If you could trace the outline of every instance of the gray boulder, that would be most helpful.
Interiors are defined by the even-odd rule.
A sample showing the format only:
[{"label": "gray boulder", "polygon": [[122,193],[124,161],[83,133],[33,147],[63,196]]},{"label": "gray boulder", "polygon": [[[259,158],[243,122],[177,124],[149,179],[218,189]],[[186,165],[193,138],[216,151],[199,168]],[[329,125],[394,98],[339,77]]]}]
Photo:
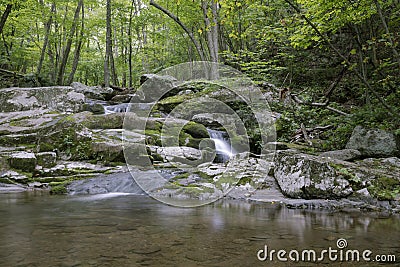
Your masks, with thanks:
[{"label": "gray boulder", "polygon": [[323,158],[327,158],[340,160],[347,161],[352,161],[361,157],[361,153],[357,150],[353,149],[344,149],[342,150],[330,151],[320,154],[319,157]]},{"label": "gray boulder", "polygon": [[275,165],[274,175],[283,193],[288,196],[294,198],[299,198],[310,199],[314,198],[333,199],[345,197],[351,194],[353,190],[349,183],[344,176],[336,172],[335,168],[332,167],[326,159],[320,158],[315,156],[304,154],[296,154],[283,151],[277,154]]},{"label": "gray boulder", "polygon": [[65,111],[74,112],[79,110],[85,99],[84,95],[73,91],[72,87],[55,86],[53,87],[25,88],[9,88],[0,90],[0,101],[2,104],[0,107],[0,112],[10,112],[31,110],[39,108],[44,109],[48,108],[65,112]]},{"label": "gray boulder", "polygon": [[154,74],[145,74],[140,77],[141,86],[137,94],[139,99],[144,99],[145,103],[156,101],[160,99],[164,94],[168,92],[172,89],[177,85],[177,79],[173,77],[168,75],[162,76]]},{"label": "gray boulder", "polygon": [[400,153],[399,149],[400,145],[399,139],[392,133],[388,132],[378,129],[367,129],[361,126],[357,126],[353,131],[352,135],[346,146],[347,149],[354,149],[360,151],[363,157],[385,157],[398,156]]},{"label": "gray boulder", "polygon": [[179,148],[178,146],[164,147],[150,146],[149,148],[151,152],[151,155],[154,156],[158,157],[164,161],[164,162],[181,163],[189,164],[192,163],[197,162],[202,159],[202,155],[200,150],[194,148],[181,146]]},{"label": "gray boulder", "polygon": [[80,93],[84,94],[87,98],[101,100],[105,100],[105,95],[112,93],[113,90],[111,88],[107,89],[105,89],[99,86],[88,86],[78,82],[73,82],[71,85],[74,91]]}]

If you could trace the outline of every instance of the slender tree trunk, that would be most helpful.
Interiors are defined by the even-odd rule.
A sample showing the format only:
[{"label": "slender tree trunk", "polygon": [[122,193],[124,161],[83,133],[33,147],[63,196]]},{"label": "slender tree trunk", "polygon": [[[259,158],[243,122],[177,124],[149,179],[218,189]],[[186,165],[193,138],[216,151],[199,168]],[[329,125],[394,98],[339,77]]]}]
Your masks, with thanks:
[{"label": "slender tree trunk", "polygon": [[118,44],[116,37],[117,39],[117,32],[115,26],[114,28],[114,35],[112,32],[111,34],[114,40],[114,44],[112,44],[112,51],[110,59],[111,67],[112,81],[114,86],[119,86],[118,77],[115,65],[115,58],[118,58],[118,51],[117,42]]},{"label": "slender tree trunk", "polygon": [[111,0],[107,0],[106,5],[106,51],[105,55],[104,72],[104,85],[106,88],[110,87],[110,66],[112,54],[112,46],[111,25]]},{"label": "slender tree trunk", "polygon": [[[212,0],[211,4],[207,1],[201,1],[201,6],[203,13],[203,17],[205,25],[206,33],[206,37],[207,45],[210,57],[210,60],[212,63],[205,67],[206,74],[208,79],[214,80],[219,78],[217,65],[214,63],[218,63],[219,58],[218,57],[218,51],[219,47],[218,40],[218,35],[217,2]],[[209,16],[209,9],[211,6],[212,24]]]},{"label": "slender tree trunk", "polygon": [[60,66],[57,77],[57,84],[62,85],[63,85],[64,81],[64,75],[66,66],[71,48],[74,35],[77,27],[77,23],[79,18],[80,11],[83,5],[83,0],[79,0],[78,5],[75,12],[73,23],[68,36],[67,41],[66,47],[65,47]]},{"label": "slender tree trunk", "polygon": [[74,78],[79,62],[82,45],[84,37],[84,32],[85,28],[84,19],[85,14],[84,9],[84,4],[82,3],[81,23],[80,36],[75,49],[74,58],[71,71],[68,80],[68,84],[70,84],[73,82]]},{"label": "slender tree trunk", "polygon": [[388,27],[380,5],[378,1],[379,0],[374,0],[375,6],[376,4],[378,14],[382,22],[382,24],[385,30],[385,32],[389,41],[390,45],[392,49],[393,54],[398,63],[398,64],[400,68],[400,56],[398,52],[395,47],[395,45],[391,36],[391,34]]},{"label": "slender tree trunk", "polygon": [[11,4],[7,4],[5,11],[4,11],[0,20],[0,34],[2,33],[3,29],[8,17],[11,12],[12,8],[13,5]]},{"label": "slender tree trunk", "polygon": [[133,49],[132,38],[132,28],[133,12],[135,4],[135,0],[132,0],[130,11],[129,20],[127,36],[128,34],[128,82],[130,89],[133,85],[133,79],[132,60]]},{"label": "slender tree trunk", "polygon": [[[45,38],[43,44],[39,61],[37,69],[37,75],[39,76],[41,72],[42,67],[46,52],[49,41],[49,37],[51,28],[51,26],[53,19],[53,15],[55,11],[55,3],[53,3],[51,7],[51,13],[49,18],[45,25]],[[43,1],[42,4],[44,5]]]},{"label": "slender tree trunk", "polygon": [[[202,9],[203,13],[203,17],[206,30],[206,37],[208,49],[210,57],[211,62],[218,62],[218,51],[219,47],[218,40],[218,33],[217,4],[218,3],[213,0],[211,4],[208,3],[208,1],[202,1],[201,4]],[[209,8],[211,5],[212,19],[212,24],[209,16]]]},{"label": "slender tree trunk", "polygon": [[201,61],[205,61],[205,57],[200,45],[196,39],[194,37],[193,33],[181,22],[179,18],[166,9],[154,2],[154,0],[150,0],[150,5],[152,5],[167,15],[177,23],[188,35],[195,47],[200,57]]},{"label": "slender tree trunk", "polygon": [[219,32],[218,13],[218,5],[217,1],[213,0],[211,4],[211,6],[213,17],[213,25],[211,30],[212,32],[213,45],[214,53],[214,57],[215,61],[213,62],[219,62],[219,37]]}]

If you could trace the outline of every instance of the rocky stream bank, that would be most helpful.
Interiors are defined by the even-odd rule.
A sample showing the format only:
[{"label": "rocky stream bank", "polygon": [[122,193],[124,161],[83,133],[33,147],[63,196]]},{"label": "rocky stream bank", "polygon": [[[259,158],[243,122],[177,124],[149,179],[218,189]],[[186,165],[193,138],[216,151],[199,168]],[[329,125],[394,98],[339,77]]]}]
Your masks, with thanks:
[{"label": "rocky stream bank", "polygon": [[[138,96],[133,92],[120,92],[74,83],[70,87],[12,88],[0,89],[0,192],[11,192],[29,190],[47,190],[54,194],[74,193],[89,194],[112,192],[130,192],[133,180],[130,173],[137,171],[143,177],[154,172],[162,172],[166,182],[154,185],[151,196],[204,199],[224,197],[255,201],[281,203],[294,208],[323,208],[335,210],[350,208],[400,213],[400,144],[398,136],[384,131],[356,126],[345,150],[311,153],[302,145],[288,143],[270,142],[272,149],[267,157],[257,154],[255,135],[250,135],[249,144],[251,151],[233,153],[228,161],[220,160],[204,161],[204,147],[215,148],[216,144],[210,136],[210,130],[224,132],[220,122],[221,116],[203,112],[194,115],[190,121],[178,117],[172,118],[182,126],[177,134],[177,141],[173,145],[165,146],[163,129],[169,114],[178,105],[195,97],[211,97],[228,104],[238,113],[246,111],[238,99],[214,86],[209,86],[204,83],[179,86],[156,103],[147,98],[141,105],[153,105],[149,118],[129,113],[129,101]],[[174,78],[169,76],[146,75],[143,79],[167,88],[175,88]],[[124,124],[129,116],[135,125],[146,125],[145,132],[136,131],[134,127],[128,131]],[[127,158],[135,162],[149,161],[153,169],[143,168],[139,165],[128,168],[126,162]],[[264,96],[270,101],[275,101],[274,91],[265,89]],[[229,142],[236,144],[243,143],[239,136],[234,136]],[[186,168],[189,162],[198,162],[195,168]],[[225,189],[228,183],[236,184],[229,192]],[[279,114],[274,114],[274,119],[279,120]]]}]

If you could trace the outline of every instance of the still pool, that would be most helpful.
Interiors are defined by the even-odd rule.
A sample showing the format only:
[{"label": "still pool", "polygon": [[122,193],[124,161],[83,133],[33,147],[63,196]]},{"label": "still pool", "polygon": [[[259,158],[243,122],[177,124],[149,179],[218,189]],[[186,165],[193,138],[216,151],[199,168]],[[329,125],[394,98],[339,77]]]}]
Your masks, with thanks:
[{"label": "still pool", "polygon": [[[336,212],[288,209],[279,205],[239,201],[221,200],[210,205],[194,208],[178,208],[165,205],[143,195],[123,194],[110,194],[86,196],[51,196],[44,192],[25,192],[19,193],[0,194],[0,266],[232,266],[379,266],[378,262],[366,262],[361,258],[359,262],[353,260],[349,261],[338,261],[341,252],[344,256],[348,250],[364,252],[369,249],[372,253],[369,258],[374,259],[376,255],[395,255],[397,263],[384,264],[387,266],[400,266],[400,216],[374,213],[364,213],[356,211]],[[333,261],[325,254],[324,260],[319,262],[295,262],[289,259],[289,253],[294,258],[297,250],[301,258],[301,252],[313,250],[320,256],[320,252],[329,248],[337,250],[338,259]],[[260,261],[256,255],[263,256],[266,246],[269,254],[272,250],[287,252],[281,259],[287,258],[287,262],[279,261],[276,253],[264,261]],[[347,242],[347,247],[338,250],[337,241],[340,237]]]}]

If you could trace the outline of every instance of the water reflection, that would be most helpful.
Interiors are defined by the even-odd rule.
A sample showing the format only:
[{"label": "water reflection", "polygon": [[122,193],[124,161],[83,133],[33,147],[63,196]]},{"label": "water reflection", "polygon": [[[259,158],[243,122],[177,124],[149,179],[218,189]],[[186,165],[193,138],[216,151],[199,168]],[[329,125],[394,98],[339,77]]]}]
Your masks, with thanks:
[{"label": "water reflection", "polygon": [[[0,266],[195,266],[237,266],[266,265],[256,259],[256,252],[266,244],[275,249],[321,249],[336,245],[337,238],[346,238],[352,248],[374,250],[378,253],[388,253],[400,255],[398,242],[400,238],[400,220],[398,216],[385,216],[381,214],[364,214],[359,212],[335,213],[316,211],[290,210],[278,205],[257,204],[235,201],[219,201],[211,205],[189,209],[167,206],[144,196],[126,195],[99,196],[89,199],[76,197],[24,194],[0,194]],[[287,266],[287,264],[274,262],[273,266]],[[352,266],[349,262],[343,265],[337,262],[337,266]],[[368,266],[364,262],[354,266]],[[302,266],[310,266],[309,262]]]}]

